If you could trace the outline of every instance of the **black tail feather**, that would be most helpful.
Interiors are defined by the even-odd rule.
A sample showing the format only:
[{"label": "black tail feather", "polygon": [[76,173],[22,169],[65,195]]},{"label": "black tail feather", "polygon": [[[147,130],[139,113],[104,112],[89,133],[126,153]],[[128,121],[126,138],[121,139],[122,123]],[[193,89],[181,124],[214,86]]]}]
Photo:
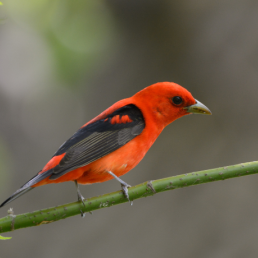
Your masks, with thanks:
[{"label": "black tail feather", "polygon": [[0,205],[0,209],[2,207],[6,204],[14,200],[27,192],[33,189],[32,187],[27,187],[29,188],[21,189],[18,190],[13,194]]},{"label": "black tail feather", "polygon": [[53,170],[51,169],[41,174],[38,174],[35,176],[25,184],[19,189],[15,192],[7,199],[0,205],[0,208],[7,204],[29,191],[33,189],[33,185],[39,182],[52,174]]}]

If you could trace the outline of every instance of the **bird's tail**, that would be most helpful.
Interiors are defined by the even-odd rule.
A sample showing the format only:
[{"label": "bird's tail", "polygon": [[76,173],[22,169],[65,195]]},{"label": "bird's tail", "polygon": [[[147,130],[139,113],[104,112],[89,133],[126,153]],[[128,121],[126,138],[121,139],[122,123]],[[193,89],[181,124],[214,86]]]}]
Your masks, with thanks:
[{"label": "bird's tail", "polygon": [[49,176],[53,173],[53,170],[51,169],[44,172],[45,173],[38,174],[35,176],[20,188],[15,192],[7,199],[0,205],[0,208],[7,204],[29,191],[33,189],[33,187],[32,186]]}]

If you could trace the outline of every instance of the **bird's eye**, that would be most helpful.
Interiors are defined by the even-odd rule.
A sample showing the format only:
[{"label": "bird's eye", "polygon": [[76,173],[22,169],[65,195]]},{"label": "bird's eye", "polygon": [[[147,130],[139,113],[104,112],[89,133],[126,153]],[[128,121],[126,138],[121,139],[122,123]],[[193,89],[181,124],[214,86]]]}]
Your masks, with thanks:
[{"label": "bird's eye", "polygon": [[178,105],[182,104],[183,100],[180,96],[176,96],[172,98],[173,103],[176,105]]}]

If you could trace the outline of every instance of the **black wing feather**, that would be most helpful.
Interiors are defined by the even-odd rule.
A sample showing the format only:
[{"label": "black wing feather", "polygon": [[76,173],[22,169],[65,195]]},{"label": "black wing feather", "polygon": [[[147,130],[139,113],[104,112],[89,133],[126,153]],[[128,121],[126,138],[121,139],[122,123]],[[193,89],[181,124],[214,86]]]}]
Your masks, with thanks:
[{"label": "black wing feather", "polygon": [[[99,120],[80,129],[69,139],[64,143],[54,155],[55,156],[66,153],[63,158],[57,166],[53,168],[53,173],[49,179],[56,179],[68,172],[75,169],[86,165],[118,149],[134,138],[142,132],[145,126],[144,119],[141,111],[136,106],[131,104],[123,107],[117,110],[103,119]],[[116,115],[122,116],[127,115],[132,122],[111,124],[110,121]]]}]

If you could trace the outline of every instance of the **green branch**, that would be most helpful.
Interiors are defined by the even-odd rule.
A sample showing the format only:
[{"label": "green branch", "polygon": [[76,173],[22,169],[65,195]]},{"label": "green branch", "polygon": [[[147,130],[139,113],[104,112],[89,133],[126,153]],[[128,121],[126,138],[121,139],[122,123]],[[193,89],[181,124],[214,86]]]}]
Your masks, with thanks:
[{"label": "green branch", "polygon": [[[64,205],[19,215],[14,215],[11,209],[9,211],[9,215],[0,219],[0,233],[16,230],[22,228],[46,224],[80,214],[83,212],[90,212],[99,209],[104,208],[123,203],[128,201],[121,191],[111,193],[96,197],[90,198],[84,201],[85,207],[82,203],[78,202],[71,203]],[[180,188],[221,180],[258,173],[258,161],[213,169],[190,173],[147,182],[138,185],[133,187],[129,188],[129,192],[130,200],[134,200],[152,195],[169,190]]]}]

